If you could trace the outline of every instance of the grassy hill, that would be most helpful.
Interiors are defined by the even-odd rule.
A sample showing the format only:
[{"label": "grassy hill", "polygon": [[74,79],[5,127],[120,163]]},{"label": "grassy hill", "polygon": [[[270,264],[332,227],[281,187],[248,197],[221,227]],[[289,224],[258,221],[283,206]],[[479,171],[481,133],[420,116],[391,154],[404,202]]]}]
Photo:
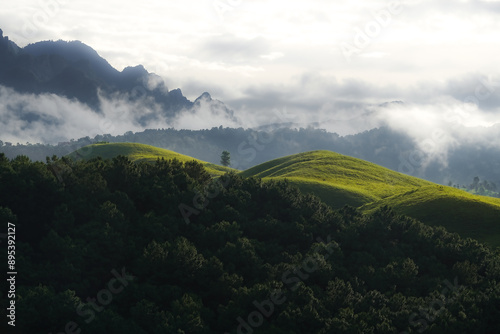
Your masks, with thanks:
[{"label": "grassy hill", "polygon": [[433,183],[399,173],[369,162],[329,151],[312,151],[289,156],[273,160],[241,172],[243,176],[253,176],[266,179],[280,179],[287,178],[291,183],[296,185],[304,191],[316,193],[324,202],[336,208],[340,208],[347,204],[356,207],[392,196],[397,193],[408,191],[418,187],[434,185]]},{"label": "grassy hill", "polygon": [[[410,216],[430,225],[443,226],[451,232],[456,232],[465,237],[471,237],[493,246],[500,246],[500,199],[475,195],[454,188],[439,185],[414,177],[402,174],[369,162],[329,151],[312,151],[275,159],[251,168],[240,173],[244,177],[257,177],[266,180],[281,180],[285,179],[305,192],[312,193],[316,195],[333,208],[340,208],[346,205],[357,207],[365,213],[370,213],[385,205],[393,208],[396,212]],[[111,158],[121,155],[127,156],[133,161],[155,161],[159,158],[171,159],[175,158],[183,162],[195,160],[205,165],[208,171],[215,176],[236,170],[202,161],[171,151],[147,145],[134,143],[107,143],[90,145],[73,152],[69,157],[89,159],[99,156],[103,158]]]},{"label": "grassy hill", "polygon": [[373,202],[361,207],[362,210],[369,213],[384,205],[392,207],[399,213],[408,215],[428,224],[436,226],[444,226],[447,230],[458,233],[462,236],[474,238],[491,245],[500,246],[500,199],[475,195],[450,187],[436,185],[417,188],[408,192],[397,194],[388,198]]},{"label": "grassy hill", "polygon": [[269,180],[287,179],[304,191],[314,193],[326,203],[336,208],[348,205],[358,207],[363,211],[369,213],[384,205],[392,207],[396,212],[408,215],[428,224],[444,227],[465,237],[471,237],[494,246],[500,246],[500,199],[473,195],[461,190],[440,185],[393,171],[369,162],[328,151],[312,151],[276,159],[254,167],[242,172],[242,176],[253,176]]},{"label": "grassy hill", "polygon": [[136,143],[101,143],[99,144],[94,144],[83,147],[70,154],[69,157],[75,159],[83,159],[87,160],[98,157],[102,157],[104,159],[110,159],[120,155],[127,156],[133,161],[146,161],[155,162],[158,158],[171,159],[176,159],[182,162],[186,162],[194,160],[203,164],[212,175],[222,175],[227,172],[235,170],[233,169],[206,162],[172,151],[148,145]]}]

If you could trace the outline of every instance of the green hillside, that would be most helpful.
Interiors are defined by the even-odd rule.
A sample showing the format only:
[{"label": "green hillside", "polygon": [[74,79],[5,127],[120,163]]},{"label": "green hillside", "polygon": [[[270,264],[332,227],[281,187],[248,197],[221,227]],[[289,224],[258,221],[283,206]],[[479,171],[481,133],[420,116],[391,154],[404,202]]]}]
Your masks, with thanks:
[{"label": "green hillside", "polygon": [[[328,151],[312,151],[274,159],[239,173],[244,177],[256,177],[265,180],[281,180],[286,179],[304,192],[315,194],[333,208],[341,208],[346,205],[357,207],[365,213],[371,213],[383,206],[392,207],[396,212],[413,217],[429,225],[442,226],[452,232],[456,232],[465,237],[471,237],[494,246],[500,246],[500,199],[475,195],[453,188],[439,185],[414,177],[402,174],[363,160]],[[69,156],[75,159],[82,158],[88,160],[99,156],[105,159],[122,155],[127,156],[133,161],[155,161],[159,158],[174,159],[184,162],[195,160],[203,164],[212,175],[221,175],[234,169],[228,168],[205,162],[171,151],[147,145],[134,143],[104,143],[89,145],[74,152]]]},{"label": "green hillside", "polygon": [[367,213],[385,205],[394,208],[396,212],[409,215],[431,225],[440,225],[465,237],[471,237],[495,246],[500,246],[500,199],[473,195],[457,189],[440,185],[396,172],[366,161],[328,151],[312,151],[276,159],[243,171],[242,175],[248,177],[253,176],[269,180],[286,179],[306,192],[314,193],[326,203],[335,208],[339,208],[347,204],[356,207]]},{"label": "green hillside", "polygon": [[172,151],[148,145],[136,143],[103,143],[99,144],[92,144],[79,149],[69,155],[70,158],[77,159],[82,159],[89,160],[93,158],[100,157],[104,159],[110,159],[121,155],[129,157],[133,162],[146,161],[155,162],[158,158],[171,159],[176,159],[182,162],[186,162],[194,160],[203,164],[212,175],[222,175],[227,172],[235,170],[233,169],[206,162]]},{"label": "green hillside", "polygon": [[[47,163],[35,162],[23,156],[10,160],[0,153],[0,215],[10,244],[18,250],[8,265],[23,274],[0,281],[0,291],[11,291],[0,295],[0,304],[13,306],[0,333],[51,333],[134,334],[167,333],[219,334],[224,333],[267,334],[438,333],[443,334],[498,333],[500,329],[500,253],[480,243],[422,223],[386,208],[366,215],[349,207],[335,210],[285,184],[248,178],[232,173],[220,177],[224,186],[207,190],[207,174],[192,166],[167,160],[162,163],[131,163],[121,160],[91,160],[51,159]],[[435,197],[433,187],[421,186],[415,193],[422,191],[422,197]]]},{"label": "green hillside", "polygon": [[241,174],[246,177],[253,176],[266,179],[280,179],[287,178],[291,183],[296,185],[304,191],[316,193],[323,201],[336,208],[340,208],[347,204],[356,207],[392,196],[395,194],[411,190],[418,187],[429,186],[434,184],[424,180],[398,173],[375,164],[362,160],[329,151],[312,151],[276,159],[254,167],[245,171]]},{"label": "green hillside", "polygon": [[428,224],[436,226],[443,226],[450,231],[456,232],[463,236],[474,238],[491,245],[500,246],[500,199],[482,196],[473,195],[464,191],[449,187],[434,185],[419,188],[365,205],[361,209],[366,212],[373,212],[378,208],[385,205],[393,207],[396,212],[408,215]]}]

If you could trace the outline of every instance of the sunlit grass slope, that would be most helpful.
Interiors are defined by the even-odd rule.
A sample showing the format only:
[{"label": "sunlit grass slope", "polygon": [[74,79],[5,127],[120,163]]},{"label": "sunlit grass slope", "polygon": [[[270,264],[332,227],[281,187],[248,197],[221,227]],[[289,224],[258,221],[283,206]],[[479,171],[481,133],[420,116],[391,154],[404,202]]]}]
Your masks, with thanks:
[{"label": "sunlit grass slope", "polygon": [[438,226],[444,226],[447,230],[458,233],[463,236],[474,238],[494,246],[500,246],[500,199],[482,196],[473,195],[464,191],[449,187],[437,185],[421,187],[408,192],[402,193],[365,205],[361,209],[366,212],[371,212],[384,205],[392,207],[396,212],[410,216],[428,224]]},{"label": "sunlit grass slope", "polygon": [[280,179],[287,178],[291,183],[296,185],[304,191],[314,193],[325,202],[333,207],[338,208],[348,204],[356,207],[419,187],[432,185],[432,183],[424,180],[398,173],[375,164],[362,160],[329,151],[313,151],[293,155],[273,160],[254,167],[242,172],[242,176],[253,176],[265,179]]},{"label": "sunlit grass slope", "polygon": [[110,159],[121,155],[126,156],[134,162],[144,161],[155,162],[158,158],[171,159],[176,159],[182,162],[195,161],[203,164],[212,175],[221,175],[234,169],[229,168],[206,162],[172,151],[148,145],[136,143],[103,143],[101,144],[94,144],[83,147],[72,153],[69,156],[74,159],[83,159],[87,160],[98,157],[102,157],[104,159]]},{"label": "sunlit grass slope", "polygon": [[332,207],[337,208],[347,205],[358,207],[365,212],[371,212],[382,206],[390,206],[397,212],[408,215],[428,224],[443,226],[452,232],[456,232],[465,237],[471,237],[494,246],[500,246],[500,199],[473,195],[461,190],[435,184],[431,182],[405,175],[365,161],[329,151],[312,151],[276,159],[254,167],[242,172],[242,176],[253,176],[268,180],[287,179],[304,191],[315,194]]}]

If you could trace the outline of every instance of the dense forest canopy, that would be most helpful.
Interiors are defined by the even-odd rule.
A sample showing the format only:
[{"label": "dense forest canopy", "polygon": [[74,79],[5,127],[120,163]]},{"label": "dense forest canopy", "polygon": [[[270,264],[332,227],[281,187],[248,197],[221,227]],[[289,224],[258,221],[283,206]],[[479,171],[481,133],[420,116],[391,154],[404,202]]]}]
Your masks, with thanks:
[{"label": "dense forest canopy", "polygon": [[[199,163],[159,160],[155,163],[133,163],[123,156],[108,160],[75,161],[54,157],[44,162],[33,162],[23,155],[11,160],[0,154],[0,219],[4,227],[8,222],[15,224],[17,233],[17,288],[17,328],[23,333],[193,333],[497,333],[500,329],[500,253],[470,239],[463,239],[439,227],[431,227],[383,208],[366,216],[349,207],[334,211],[313,195],[304,195],[284,181],[264,183],[258,179],[228,174],[214,180]],[[2,280],[1,306],[7,308],[6,281]]]}]

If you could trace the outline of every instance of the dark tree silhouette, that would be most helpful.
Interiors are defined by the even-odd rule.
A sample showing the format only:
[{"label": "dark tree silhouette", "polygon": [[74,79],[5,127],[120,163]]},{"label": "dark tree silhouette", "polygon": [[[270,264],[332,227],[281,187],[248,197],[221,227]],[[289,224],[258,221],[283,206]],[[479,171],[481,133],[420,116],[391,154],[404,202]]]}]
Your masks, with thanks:
[{"label": "dark tree silhouette", "polygon": [[221,155],[221,158],[220,163],[224,166],[229,166],[231,164],[230,159],[230,153],[228,151],[224,150]]}]

